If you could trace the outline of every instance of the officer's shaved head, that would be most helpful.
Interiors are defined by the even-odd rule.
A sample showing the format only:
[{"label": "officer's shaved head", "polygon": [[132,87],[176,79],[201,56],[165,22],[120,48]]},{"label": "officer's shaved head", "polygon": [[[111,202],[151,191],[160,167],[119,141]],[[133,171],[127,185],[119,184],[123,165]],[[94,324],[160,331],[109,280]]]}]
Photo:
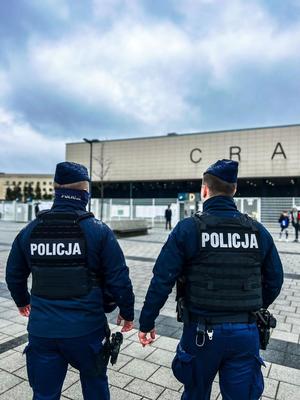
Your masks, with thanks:
[{"label": "officer's shaved head", "polygon": [[223,180],[215,176],[208,173],[206,173],[203,177],[202,185],[208,186],[207,187],[209,191],[209,197],[220,195],[230,196],[233,197],[236,191],[237,185],[236,183],[231,183]]}]

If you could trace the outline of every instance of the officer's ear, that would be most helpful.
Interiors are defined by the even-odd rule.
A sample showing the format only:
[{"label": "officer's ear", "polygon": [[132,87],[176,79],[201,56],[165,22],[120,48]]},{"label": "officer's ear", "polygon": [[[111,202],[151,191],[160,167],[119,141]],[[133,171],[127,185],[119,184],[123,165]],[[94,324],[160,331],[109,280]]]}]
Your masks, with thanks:
[{"label": "officer's ear", "polygon": [[237,184],[235,184],[234,191],[232,197],[236,194],[237,190]]},{"label": "officer's ear", "polygon": [[204,200],[209,196],[209,191],[208,186],[204,183],[202,183],[201,190],[201,199]]}]

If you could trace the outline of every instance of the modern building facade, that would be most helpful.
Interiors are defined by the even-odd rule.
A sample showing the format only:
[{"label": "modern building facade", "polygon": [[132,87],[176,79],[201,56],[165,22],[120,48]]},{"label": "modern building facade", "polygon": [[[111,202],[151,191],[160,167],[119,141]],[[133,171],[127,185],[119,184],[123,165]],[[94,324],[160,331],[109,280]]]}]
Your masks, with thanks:
[{"label": "modern building facade", "polygon": [[66,160],[82,163],[89,168],[92,158],[93,197],[100,197],[101,182],[104,182],[104,198],[176,198],[179,193],[194,193],[199,192],[202,174],[209,165],[218,159],[226,158],[239,161],[238,197],[295,197],[300,196],[300,125],[281,126],[225,131],[182,134],[171,133],[165,136],[146,137],[133,139],[111,140],[100,141],[92,144],[86,143],[67,143],[66,148]]}]

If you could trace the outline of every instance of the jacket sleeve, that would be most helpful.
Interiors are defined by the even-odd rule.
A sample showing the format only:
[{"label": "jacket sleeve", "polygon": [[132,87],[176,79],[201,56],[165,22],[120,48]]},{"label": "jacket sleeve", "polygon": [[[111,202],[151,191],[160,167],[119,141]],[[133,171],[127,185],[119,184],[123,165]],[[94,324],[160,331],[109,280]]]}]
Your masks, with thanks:
[{"label": "jacket sleeve", "polygon": [[262,287],[263,307],[268,308],[274,301],[278,296],[280,292],[281,288],[283,284],[283,270],[281,261],[276,247],[274,243],[273,239],[268,231],[261,225],[261,232],[263,252],[262,273]]},{"label": "jacket sleeve", "polygon": [[195,251],[196,243],[196,235],[190,232],[195,228],[194,223],[191,219],[187,219],[177,224],[162,249],[160,253],[153,269],[153,277],[150,284],[140,318],[140,330],[143,332],[148,332],[154,328],[154,324],[160,310],[164,305],[176,282],[177,278],[181,275],[186,258]]},{"label": "jacket sleeve", "polygon": [[8,258],[6,269],[6,282],[9,290],[13,299],[18,307],[24,307],[30,303],[30,295],[28,291],[27,280],[31,272],[29,267],[21,245],[21,238],[22,232],[20,232],[14,241]]},{"label": "jacket sleeve", "polygon": [[105,236],[103,244],[102,255],[101,255],[106,287],[111,294],[113,298],[120,310],[120,314],[125,320],[134,321],[134,295],[131,281],[129,275],[129,270],[126,264],[124,256],[122,251],[112,231],[104,224],[105,232]]}]

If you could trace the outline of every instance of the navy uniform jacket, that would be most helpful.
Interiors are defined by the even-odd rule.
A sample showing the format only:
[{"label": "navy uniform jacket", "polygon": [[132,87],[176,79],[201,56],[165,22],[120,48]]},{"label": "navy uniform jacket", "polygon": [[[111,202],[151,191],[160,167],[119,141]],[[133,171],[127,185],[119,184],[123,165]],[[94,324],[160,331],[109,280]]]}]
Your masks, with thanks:
[{"label": "navy uniform jacket", "polygon": [[[89,294],[75,300],[51,300],[28,294],[27,281],[30,274],[29,257],[29,242],[30,234],[37,223],[35,219],[19,233],[13,243],[7,264],[6,275],[6,282],[16,305],[21,307],[31,303],[31,311],[28,326],[29,333],[36,336],[56,338],[61,337],[76,337],[85,335],[103,327],[106,320],[103,307],[102,288],[93,288]],[[87,266],[95,271],[103,271],[105,278],[105,286],[112,295],[120,310],[121,316],[127,320],[134,320],[134,297],[128,269],[121,249],[114,235],[108,226],[94,218],[89,218],[79,222],[86,236],[87,248]],[[56,198],[52,211],[71,211],[75,209],[85,211],[85,204],[74,200]]]},{"label": "navy uniform jacket", "polygon": [[[166,243],[163,247],[154,267],[153,272],[154,275],[150,284],[140,318],[140,331],[147,332],[154,328],[155,320],[166,301],[177,279],[182,273],[186,261],[191,259],[196,256],[199,250],[199,240],[197,227],[193,218],[186,218],[178,223],[170,235]],[[270,234],[261,224],[257,223],[259,228],[260,236],[260,246],[262,253],[263,264],[262,268],[263,284],[263,306],[266,308],[274,301],[279,294],[283,281],[283,274],[282,265],[276,247]],[[225,196],[216,196],[204,202],[203,211],[209,214],[227,217],[233,217],[239,214],[233,199]],[[210,313],[200,310],[192,310],[202,315],[211,316],[221,315],[215,311]]]}]

